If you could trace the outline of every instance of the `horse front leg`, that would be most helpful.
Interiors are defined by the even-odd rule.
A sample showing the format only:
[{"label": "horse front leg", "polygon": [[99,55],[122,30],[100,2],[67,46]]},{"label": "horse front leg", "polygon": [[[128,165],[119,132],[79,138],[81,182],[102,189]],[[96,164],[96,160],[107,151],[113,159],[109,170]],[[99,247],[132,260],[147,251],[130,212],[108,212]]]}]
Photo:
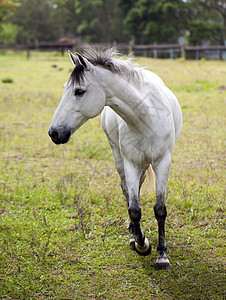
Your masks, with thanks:
[{"label": "horse front leg", "polygon": [[131,249],[135,250],[139,255],[145,256],[151,254],[151,246],[148,240],[144,235],[141,230],[140,224],[141,216],[141,208],[139,203],[139,199],[140,181],[143,172],[133,164],[127,161],[124,161],[125,180],[127,189],[126,195],[127,199],[128,209],[130,220],[129,230],[131,234],[130,245]]},{"label": "horse front leg", "polygon": [[165,202],[165,198],[166,188],[170,172],[171,164],[171,159],[170,155],[165,156],[155,168],[156,180],[156,203],[154,207],[154,211],[155,215],[158,225],[158,237],[159,239],[157,248],[158,256],[155,267],[159,270],[161,269],[170,270],[170,263],[166,255],[167,247],[166,249],[165,234],[165,221],[167,216],[167,212]]}]

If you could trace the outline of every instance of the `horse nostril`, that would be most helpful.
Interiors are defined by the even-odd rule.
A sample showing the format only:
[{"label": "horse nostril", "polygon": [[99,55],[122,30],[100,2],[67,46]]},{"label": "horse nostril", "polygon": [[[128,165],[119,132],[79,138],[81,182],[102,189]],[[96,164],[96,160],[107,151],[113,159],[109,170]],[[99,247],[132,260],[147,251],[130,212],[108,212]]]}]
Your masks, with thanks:
[{"label": "horse nostril", "polygon": [[53,129],[54,128],[49,128],[49,129],[48,133],[50,137],[54,140],[58,140],[59,135],[57,130]]},{"label": "horse nostril", "polygon": [[65,131],[64,136],[62,139],[62,144],[66,143],[70,140],[71,132],[72,131]]},{"label": "horse nostril", "polygon": [[58,128],[58,130],[54,128],[50,127],[48,131],[48,133],[52,140],[55,144],[63,144],[68,142],[70,138],[71,134],[71,130],[67,129],[69,128],[63,128],[65,129]]},{"label": "horse nostril", "polygon": [[57,140],[59,135],[57,134],[59,133],[55,130],[53,130],[52,133],[51,137],[55,140]]}]

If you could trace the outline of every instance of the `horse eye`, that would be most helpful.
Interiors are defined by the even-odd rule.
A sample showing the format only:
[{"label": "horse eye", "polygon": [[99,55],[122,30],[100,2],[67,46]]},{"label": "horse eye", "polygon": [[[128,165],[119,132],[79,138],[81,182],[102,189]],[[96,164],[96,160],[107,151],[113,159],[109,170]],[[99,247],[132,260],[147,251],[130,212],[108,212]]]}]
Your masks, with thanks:
[{"label": "horse eye", "polygon": [[75,96],[81,96],[86,92],[84,90],[80,89],[76,89],[74,93]]}]

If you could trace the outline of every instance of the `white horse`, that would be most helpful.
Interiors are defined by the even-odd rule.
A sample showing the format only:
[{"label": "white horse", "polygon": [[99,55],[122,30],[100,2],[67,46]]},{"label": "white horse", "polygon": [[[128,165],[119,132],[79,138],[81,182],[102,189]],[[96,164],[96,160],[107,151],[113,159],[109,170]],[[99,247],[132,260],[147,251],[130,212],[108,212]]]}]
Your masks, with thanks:
[{"label": "white horse", "polygon": [[48,133],[54,143],[59,144],[67,143],[74,132],[89,119],[102,113],[102,125],[112,149],[116,167],[121,179],[121,186],[127,201],[130,220],[129,230],[131,234],[130,247],[141,255],[150,255],[151,247],[147,239],[140,229],[141,209],[139,202],[140,189],[145,177],[146,172],[151,165],[156,177],[156,202],[154,210],[158,225],[159,242],[157,247],[158,255],[156,262],[156,269],[170,269],[170,262],[166,256],[165,229],[165,221],[167,214],[165,203],[165,194],[171,166],[171,154],[175,144],[181,132],[182,124],[182,115],[180,106],[174,94],[167,88],[159,77],[150,71],[136,67],[129,59],[124,60],[117,58],[113,48],[99,53],[91,49],[83,55],[78,53],[74,54],[69,53],[74,69],[64,87],[64,92],[59,105],[54,115]]}]

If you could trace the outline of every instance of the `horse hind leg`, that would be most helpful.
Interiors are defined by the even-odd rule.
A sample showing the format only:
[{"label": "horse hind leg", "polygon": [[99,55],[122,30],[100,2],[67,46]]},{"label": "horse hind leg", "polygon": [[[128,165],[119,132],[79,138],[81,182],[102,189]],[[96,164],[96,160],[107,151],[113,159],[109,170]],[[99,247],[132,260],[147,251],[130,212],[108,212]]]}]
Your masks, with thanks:
[{"label": "horse hind leg", "polygon": [[164,157],[155,169],[156,179],[156,203],[154,207],[154,211],[155,215],[158,225],[158,235],[159,239],[157,248],[158,256],[155,267],[159,270],[162,269],[169,270],[170,268],[170,263],[166,255],[167,247],[166,249],[165,234],[165,222],[167,214],[167,212],[165,202],[165,198],[166,188],[170,172],[171,162],[171,158],[169,154],[168,156]]},{"label": "horse hind leg", "polygon": [[[136,248],[135,235],[135,231],[134,224],[130,219],[129,231],[131,232],[130,247],[131,249],[136,251],[139,247],[139,246],[138,243]],[[140,179],[139,186],[139,193],[140,195],[141,187],[145,179],[145,172],[143,172]],[[145,240],[145,244],[148,245],[147,240]],[[129,209],[129,204],[128,207]],[[140,255],[142,255],[141,253]]]}]

